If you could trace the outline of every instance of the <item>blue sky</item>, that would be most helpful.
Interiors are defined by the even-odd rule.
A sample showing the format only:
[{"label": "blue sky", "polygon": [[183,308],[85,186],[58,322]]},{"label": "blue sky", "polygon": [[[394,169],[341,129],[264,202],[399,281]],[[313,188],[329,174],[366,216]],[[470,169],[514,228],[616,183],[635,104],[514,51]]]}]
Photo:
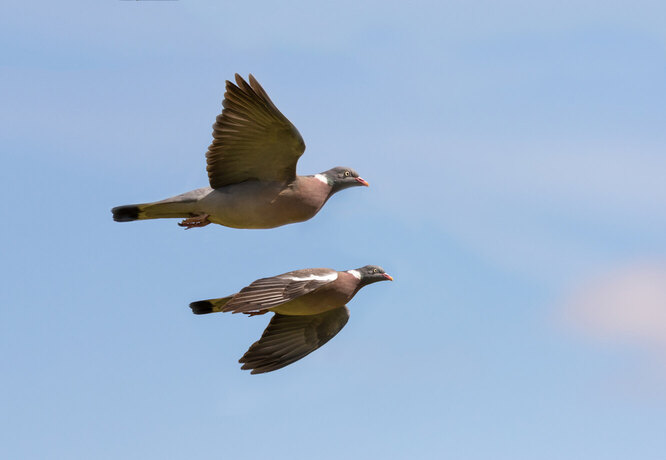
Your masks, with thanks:
[{"label": "blue sky", "polygon": [[[661,459],[666,448],[666,188],[666,35],[664,2],[398,2],[252,2],[36,2],[3,4],[0,17],[2,103],[0,113],[4,174],[1,316],[0,457],[40,459],[252,458]],[[160,199],[207,184],[203,158],[225,86],[234,73],[253,73],[307,141],[298,172],[308,175],[338,165],[354,166],[372,187],[341,192],[311,222],[265,231],[242,231],[213,226],[186,232],[168,220],[116,224],[108,211],[115,205]],[[230,294],[257,278],[305,267],[355,268],[367,264],[381,264],[397,281],[366,287],[350,305],[352,317],[338,337],[306,359],[275,373],[255,377],[238,369],[237,359],[260,334],[268,319],[225,315],[193,316],[187,306],[190,301]]]}]

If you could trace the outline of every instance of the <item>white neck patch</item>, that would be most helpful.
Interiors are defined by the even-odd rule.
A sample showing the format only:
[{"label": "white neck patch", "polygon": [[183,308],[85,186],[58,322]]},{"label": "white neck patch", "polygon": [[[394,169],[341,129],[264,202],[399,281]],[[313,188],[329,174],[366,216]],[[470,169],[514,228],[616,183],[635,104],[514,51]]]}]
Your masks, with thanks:
[{"label": "white neck patch", "polygon": [[357,279],[359,280],[361,279],[361,275],[359,271],[355,270],[349,270],[346,272],[352,275]]},{"label": "white neck patch", "polygon": [[336,280],[338,276],[337,272],[333,272],[325,275],[316,275],[312,274],[306,277],[302,277],[288,276],[284,278],[294,281],[310,281],[314,280],[321,281],[332,281]]},{"label": "white neck patch", "polygon": [[329,185],[329,181],[328,181],[327,177],[321,174],[315,174],[315,176],[314,177],[320,181],[328,185]]}]

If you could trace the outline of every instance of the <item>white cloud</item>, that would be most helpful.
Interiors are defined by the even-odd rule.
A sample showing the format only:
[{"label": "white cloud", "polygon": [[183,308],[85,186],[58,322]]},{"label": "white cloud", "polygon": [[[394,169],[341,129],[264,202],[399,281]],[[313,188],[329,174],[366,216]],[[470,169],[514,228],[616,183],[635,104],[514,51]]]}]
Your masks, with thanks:
[{"label": "white cloud", "polygon": [[666,357],[666,265],[642,264],[625,268],[599,277],[586,283],[574,292],[565,303],[563,313],[567,325],[580,334],[605,343],[631,344],[657,353],[660,359]]}]

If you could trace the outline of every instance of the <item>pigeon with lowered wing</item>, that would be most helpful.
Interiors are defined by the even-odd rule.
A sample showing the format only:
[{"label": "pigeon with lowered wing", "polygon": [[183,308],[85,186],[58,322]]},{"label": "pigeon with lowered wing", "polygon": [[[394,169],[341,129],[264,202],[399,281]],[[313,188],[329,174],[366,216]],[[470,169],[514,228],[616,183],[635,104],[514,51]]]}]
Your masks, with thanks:
[{"label": "pigeon with lowered wing", "polygon": [[252,316],[271,312],[275,313],[259,340],[252,345],[239,361],[243,364],[242,369],[251,369],[252,374],[274,371],[295,362],[322,346],[337,334],[348,321],[349,311],[346,305],[362,287],[375,282],[394,279],[379,266],[370,265],[353,270],[337,271],[327,268],[317,268],[298,270],[272,277],[257,280],[237,293],[227,297],[194,302],[189,304],[194,314],[203,314],[217,312],[243,313]]}]

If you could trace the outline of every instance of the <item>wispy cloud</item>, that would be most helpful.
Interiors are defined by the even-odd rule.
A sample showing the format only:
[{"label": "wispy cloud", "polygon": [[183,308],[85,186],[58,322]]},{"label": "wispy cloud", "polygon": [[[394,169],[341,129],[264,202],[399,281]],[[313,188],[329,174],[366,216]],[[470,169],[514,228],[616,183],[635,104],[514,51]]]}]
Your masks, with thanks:
[{"label": "wispy cloud", "polygon": [[666,361],[666,264],[638,264],[603,275],[580,286],[566,301],[563,306],[563,312],[566,325],[582,335],[604,343],[631,345],[654,352],[660,360]]}]

